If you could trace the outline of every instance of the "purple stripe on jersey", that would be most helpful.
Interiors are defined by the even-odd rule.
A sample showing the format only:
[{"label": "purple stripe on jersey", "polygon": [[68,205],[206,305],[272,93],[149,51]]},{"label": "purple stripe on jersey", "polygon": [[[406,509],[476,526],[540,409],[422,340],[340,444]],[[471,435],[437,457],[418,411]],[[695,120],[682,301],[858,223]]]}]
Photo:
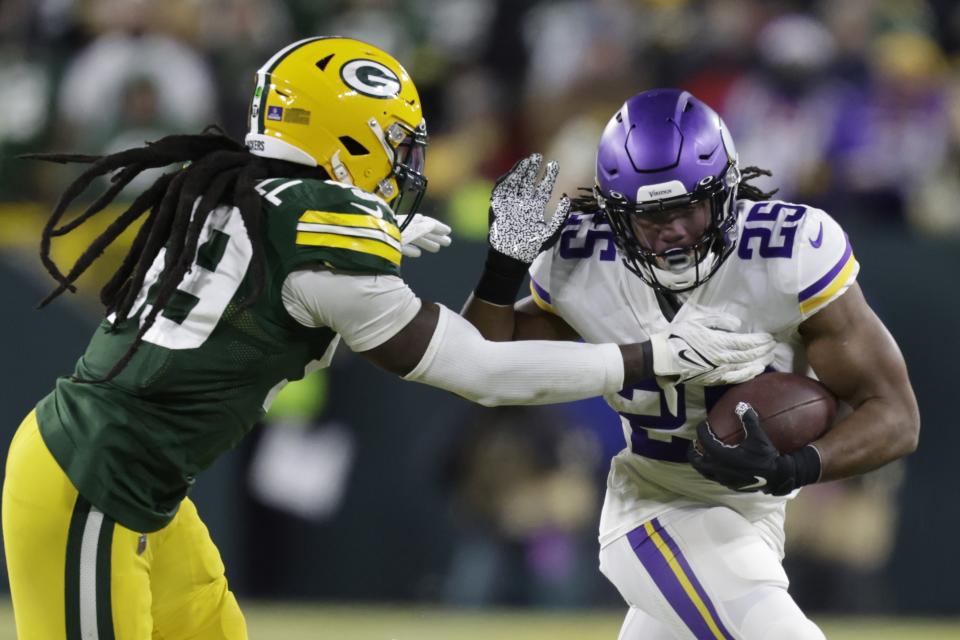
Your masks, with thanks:
[{"label": "purple stripe on jersey", "polygon": [[798,298],[800,303],[812,297],[827,287],[840,272],[846,264],[851,254],[852,250],[848,237],[845,236],[845,249],[843,255],[833,268],[817,281],[800,292]]},{"label": "purple stripe on jersey", "polygon": [[666,532],[656,517],[650,523],[666,545],[667,549],[661,550],[649,536],[644,525],[629,532],[627,537],[636,555],[670,605],[696,638],[714,639],[716,636],[706,620],[686,591],[664,553],[676,560],[680,568],[698,596],[705,605],[721,635],[726,640],[733,640],[733,636],[724,627],[712,603],[707,596],[676,543]]},{"label": "purple stripe on jersey", "polygon": [[549,293],[544,289],[531,277],[531,283],[538,297],[544,302],[548,304],[553,304]]}]

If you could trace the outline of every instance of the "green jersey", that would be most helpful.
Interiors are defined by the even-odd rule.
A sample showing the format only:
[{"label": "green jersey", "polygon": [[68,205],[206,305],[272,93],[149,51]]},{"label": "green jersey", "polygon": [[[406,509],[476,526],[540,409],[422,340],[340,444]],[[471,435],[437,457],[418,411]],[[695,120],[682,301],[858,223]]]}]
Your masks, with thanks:
[{"label": "green jersey", "polygon": [[[200,471],[233,446],[261,419],[272,398],[284,384],[328,363],[338,340],[331,328],[307,328],[290,317],[281,298],[282,285],[291,271],[318,265],[350,273],[399,275],[400,235],[390,208],[379,198],[341,183],[313,180],[268,179],[256,186],[264,201],[264,255],[266,271],[264,291],[253,305],[243,309],[242,301],[251,288],[250,276],[253,247],[237,208],[221,207],[210,214],[200,237],[196,261],[150,329],[129,364],[109,383],[83,383],[64,376],[37,407],[43,441],[81,494],[102,511],[133,531],[154,532],[169,522]],[[75,378],[101,380],[127,351],[151,307],[153,288],[164,265],[163,251],[151,267],[129,320],[114,327],[110,317],[101,324],[76,367]]]}]

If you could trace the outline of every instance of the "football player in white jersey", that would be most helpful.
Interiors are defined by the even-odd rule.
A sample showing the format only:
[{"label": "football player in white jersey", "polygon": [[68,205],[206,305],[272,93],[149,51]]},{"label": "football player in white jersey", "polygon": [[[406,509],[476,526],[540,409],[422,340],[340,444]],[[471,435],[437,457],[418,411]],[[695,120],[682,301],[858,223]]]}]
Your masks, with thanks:
[{"label": "football player in white jersey", "polygon": [[[820,439],[797,452],[781,456],[756,427],[738,447],[720,445],[703,425],[708,410],[726,388],[701,377],[656,376],[605,397],[621,418],[627,447],[612,460],[600,526],[600,567],[630,606],[620,634],[622,640],[658,640],[670,638],[821,639],[823,635],[792,600],[782,565],[784,504],[803,485],[865,473],[912,452],[918,443],[919,414],[902,355],[891,335],[867,304],[856,281],[859,267],[844,231],[824,210],[771,199],[746,181],[764,172],[752,167],[741,172],[732,139],[719,114],[687,92],[659,88],[630,97],[608,123],[598,147],[595,197],[578,199],[560,232],[551,236],[543,216],[550,189],[534,188],[542,158],[536,155],[522,161],[497,184],[491,202],[490,250],[482,279],[462,313],[490,340],[582,339],[588,342],[634,342],[665,333],[673,324],[696,318],[712,327],[745,332],[770,332],[777,340],[773,370],[812,373],[853,410]],[[529,266],[531,296],[512,303]],[[706,447],[702,455],[691,448],[699,428]],[[740,417],[747,426],[757,426],[752,408]],[[663,344],[651,341],[654,357]],[[711,358],[702,349],[694,358]]]}]

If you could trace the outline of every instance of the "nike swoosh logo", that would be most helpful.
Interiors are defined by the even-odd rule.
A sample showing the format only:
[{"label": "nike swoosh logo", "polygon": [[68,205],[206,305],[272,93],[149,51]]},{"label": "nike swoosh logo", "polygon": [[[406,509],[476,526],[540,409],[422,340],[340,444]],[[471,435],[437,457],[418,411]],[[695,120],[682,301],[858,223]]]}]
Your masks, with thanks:
[{"label": "nike swoosh logo", "polygon": [[755,475],[754,477],[756,481],[755,483],[741,487],[740,490],[743,491],[757,489],[759,489],[767,485],[767,479],[760,476]]},{"label": "nike swoosh logo", "polygon": [[[687,343],[682,337],[672,333],[667,339],[675,339],[683,341],[684,344],[687,344],[687,348],[680,349],[677,353],[679,358],[695,366],[703,368],[709,367],[715,369],[717,365],[712,362],[701,353]],[[688,356],[687,353],[691,353],[700,358],[700,360],[695,360]]]},{"label": "nike swoosh logo", "polygon": [[378,218],[382,218],[383,214],[381,210],[377,207],[370,208],[356,202],[350,202],[351,206],[355,207],[360,210],[374,216]]},{"label": "nike swoosh logo", "polygon": [[814,238],[810,239],[810,243],[814,248],[818,248],[822,245],[823,239],[823,224],[824,223],[820,222],[819,230],[817,236]]},{"label": "nike swoosh logo", "polygon": [[678,357],[681,359],[693,365],[703,367],[704,363],[701,361],[697,361],[687,356],[688,350],[684,349],[678,352]]}]

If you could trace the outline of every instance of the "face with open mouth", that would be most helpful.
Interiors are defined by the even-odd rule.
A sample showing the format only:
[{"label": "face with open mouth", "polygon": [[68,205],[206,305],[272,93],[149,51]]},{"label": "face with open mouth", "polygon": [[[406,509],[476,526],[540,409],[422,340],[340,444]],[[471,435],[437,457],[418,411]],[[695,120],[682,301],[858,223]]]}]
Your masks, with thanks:
[{"label": "face with open mouth", "polygon": [[630,218],[633,231],[642,248],[654,254],[656,266],[661,269],[673,272],[680,272],[690,268],[702,257],[702,252],[698,252],[696,245],[702,240],[711,222],[711,207],[709,198],[683,206],[670,208],[665,210],[632,215]]}]

